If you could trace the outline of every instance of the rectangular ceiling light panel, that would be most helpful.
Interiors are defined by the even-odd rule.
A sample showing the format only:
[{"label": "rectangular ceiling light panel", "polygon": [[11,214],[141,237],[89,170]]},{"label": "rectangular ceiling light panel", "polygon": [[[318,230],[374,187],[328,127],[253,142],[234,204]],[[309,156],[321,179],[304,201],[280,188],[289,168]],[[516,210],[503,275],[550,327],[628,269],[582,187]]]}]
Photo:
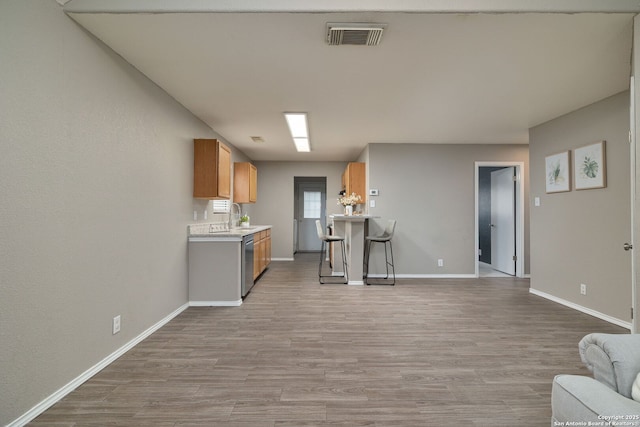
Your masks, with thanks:
[{"label": "rectangular ceiling light panel", "polygon": [[294,143],[298,152],[310,152],[310,148],[309,139],[307,138],[294,138]]},{"label": "rectangular ceiling light panel", "polygon": [[297,150],[300,152],[309,152],[310,148],[307,118],[307,113],[284,113],[290,132]]}]

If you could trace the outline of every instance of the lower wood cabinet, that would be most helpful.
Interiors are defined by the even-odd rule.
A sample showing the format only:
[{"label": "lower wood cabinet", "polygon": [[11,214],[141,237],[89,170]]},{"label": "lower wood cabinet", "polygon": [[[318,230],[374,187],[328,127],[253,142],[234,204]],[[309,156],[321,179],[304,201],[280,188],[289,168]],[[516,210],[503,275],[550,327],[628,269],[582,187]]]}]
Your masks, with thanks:
[{"label": "lower wood cabinet", "polygon": [[254,263],[253,272],[254,280],[258,278],[264,271],[267,268],[271,261],[271,229],[267,229],[254,234]]},{"label": "lower wood cabinet", "polygon": [[261,262],[263,245],[263,241],[259,239],[259,233],[254,234],[254,260],[253,275],[254,281],[261,273]]}]

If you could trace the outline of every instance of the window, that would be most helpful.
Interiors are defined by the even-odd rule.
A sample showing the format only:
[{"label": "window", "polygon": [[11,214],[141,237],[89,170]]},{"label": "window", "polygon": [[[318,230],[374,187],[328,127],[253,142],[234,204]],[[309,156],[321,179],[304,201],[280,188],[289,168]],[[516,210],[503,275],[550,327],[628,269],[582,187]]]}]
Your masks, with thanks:
[{"label": "window", "polygon": [[230,209],[230,201],[228,200],[213,200],[213,212],[214,214],[219,213],[229,213]]},{"label": "window", "polygon": [[321,217],[321,192],[315,191],[304,191],[304,219],[317,219]]}]

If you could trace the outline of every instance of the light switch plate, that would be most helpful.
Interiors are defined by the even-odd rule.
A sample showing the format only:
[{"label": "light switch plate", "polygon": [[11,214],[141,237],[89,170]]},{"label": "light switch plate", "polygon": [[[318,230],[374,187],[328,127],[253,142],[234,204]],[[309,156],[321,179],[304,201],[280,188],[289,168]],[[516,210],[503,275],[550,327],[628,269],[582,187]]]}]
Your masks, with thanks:
[{"label": "light switch plate", "polygon": [[114,317],[112,323],[112,334],[114,335],[120,332],[121,326],[121,317],[122,316],[118,315]]},{"label": "light switch plate", "polygon": [[374,208],[376,205],[376,201],[374,200],[370,200],[370,207]]},{"label": "light switch plate", "polygon": [[540,197],[534,197],[534,206],[538,207],[539,205],[540,207]]}]

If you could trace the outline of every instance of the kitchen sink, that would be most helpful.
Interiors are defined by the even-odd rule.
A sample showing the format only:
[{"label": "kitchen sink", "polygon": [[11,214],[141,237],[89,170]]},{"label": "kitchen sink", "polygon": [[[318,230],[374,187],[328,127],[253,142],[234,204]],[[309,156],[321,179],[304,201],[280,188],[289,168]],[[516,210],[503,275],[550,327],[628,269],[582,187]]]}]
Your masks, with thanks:
[{"label": "kitchen sink", "polygon": [[249,227],[242,227],[234,228],[230,231],[236,232],[240,232],[251,231],[259,227],[255,226],[251,226]]}]

